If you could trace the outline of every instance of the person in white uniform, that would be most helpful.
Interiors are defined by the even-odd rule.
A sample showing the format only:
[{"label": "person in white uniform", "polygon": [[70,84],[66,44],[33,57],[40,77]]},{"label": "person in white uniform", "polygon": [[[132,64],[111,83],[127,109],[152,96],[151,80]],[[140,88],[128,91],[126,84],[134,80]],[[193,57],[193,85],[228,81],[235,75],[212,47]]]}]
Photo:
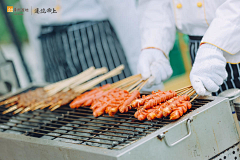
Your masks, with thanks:
[{"label": "person in white uniform", "polygon": [[189,35],[189,39],[190,53],[193,65],[190,75],[191,84],[199,95],[208,95],[211,91],[213,95],[217,95],[223,91],[232,88],[240,88],[240,71],[239,67],[240,59],[240,0],[221,0],[215,1],[205,0],[139,0],[140,20],[140,26],[142,49],[139,60],[138,69],[145,80],[151,76],[153,76],[149,79],[148,86],[156,85],[169,78],[172,74],[172,70],[168,59],[168,55],[174,44],[176,29],[185,34]]},{"label": "person in white uniform", "polygon": [[[43,61],[44,75],[47,82],[55,82],[75,75],[92,66],[97,68],[106,67],[110,70],[124,63],[125,67],[122,74],[109,79],[102,83],[112,83],[136,73],[137,68],[136,66],[138,58],[140,54],[140,36],[136,4],[135,0],[75,0],[63,1],[59,0],[55,1],[41,0],[21,0],[23,7],[28,8],[33,8],[36,13],[24,15],[24,20],[29,36],[30,41],[36,49],[35,52],[41,51],[38,55],[38,61]],[[55,9],[57,13],[48,13],[50,7],[51,10]],[[41,13],[41,9],[45,9],[46,13]]]}]

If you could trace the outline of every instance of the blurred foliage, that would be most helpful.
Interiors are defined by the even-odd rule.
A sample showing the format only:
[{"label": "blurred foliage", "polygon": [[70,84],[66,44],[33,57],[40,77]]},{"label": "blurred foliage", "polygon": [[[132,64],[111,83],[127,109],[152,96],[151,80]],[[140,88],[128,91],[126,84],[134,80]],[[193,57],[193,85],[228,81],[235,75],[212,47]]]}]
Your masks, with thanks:
[{"label": "blurred foliage", "polygon": [[[16,29],[17,35],[18,35],[21,42],[23,41],[27,41],[28,39],[27,33],[23,23],[23,15],[14,15],[14,12],[11,13],[6,13],[11,16],[10,17],[12,21],[15,31]],[[8,43],[12,42],[10,31],[8,28],[9,28],[5,20],[5,18],[1,9],[0,20],[0,39],[0,43]],[[4,0],[6,5],[9,6],[13,6],[13,8],[22,8],[19,0]],[[6,9],[7,11],[7,8]]]},{"label": "blurred foliage", "polygon": [[[170,63],[172,67],[173,71],[173,75],[170,77],[173,78],[175,76],[180,75],[185,73],[184,63],[183,60],[180,49],[179,43],[179,39],[178,34],[176,34],[176,38],[174,46],[170,53],[169,52]],[[188,45],[188,36],[184,36],[184,40]]]}]

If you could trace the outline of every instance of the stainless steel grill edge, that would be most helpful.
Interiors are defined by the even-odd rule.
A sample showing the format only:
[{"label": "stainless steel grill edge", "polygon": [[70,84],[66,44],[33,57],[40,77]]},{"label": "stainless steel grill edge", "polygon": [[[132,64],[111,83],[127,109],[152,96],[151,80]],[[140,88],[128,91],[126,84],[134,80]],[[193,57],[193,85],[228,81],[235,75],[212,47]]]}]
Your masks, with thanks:
[{"label": "stainless steel grill edge", "polygon": [[[118,150],[113,150],[90,146],[74,144],[50,140],[43,139],[21,135],[5,133],[0,132],[0,159],[22,159],[26,160],[39,159],[56,159],[60,160],[69,159],[89,159],[120,160],[131,159],[131,160],[144,159],[208,159],[222,152],[228,148],[239,142],[239,138],[229,105],[229,101],[225,98],[213,97],[208,97],[206,98],[214,100],[200,107],[185,115],[180,119],[174,122],[168,124],[152,133],[147,135],[136,141],[129,143],[128,146]],[[189,134],[191,130],[191,135],[174,146],[170,147],[167,145],[166,140],[170,145]],[[164,134],[165,138],[160,138],[160,134]],[[189,122],[190,128],[186,127]]]}]

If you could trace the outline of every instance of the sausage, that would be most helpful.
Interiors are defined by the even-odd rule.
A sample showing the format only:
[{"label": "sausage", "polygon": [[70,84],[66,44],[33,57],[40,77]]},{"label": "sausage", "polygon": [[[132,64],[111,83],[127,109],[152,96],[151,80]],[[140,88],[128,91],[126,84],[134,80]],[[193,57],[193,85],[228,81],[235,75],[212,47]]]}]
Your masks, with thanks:
[{"label": "sausage", "polygon": [[140,92],[137,90],[135,91],[134,91],[128,99],[124,102],[122,106],[119,107],[119,110],[121,113],[128,112],[129,109],[131,109],[131,106],[130,105],[132,101],[140,96]]}]

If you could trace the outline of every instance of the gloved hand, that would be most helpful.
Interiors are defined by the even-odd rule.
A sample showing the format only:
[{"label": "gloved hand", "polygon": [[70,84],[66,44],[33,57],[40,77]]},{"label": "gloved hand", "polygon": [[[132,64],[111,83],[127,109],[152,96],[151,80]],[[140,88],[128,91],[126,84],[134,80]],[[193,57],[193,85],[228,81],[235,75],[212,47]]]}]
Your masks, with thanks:
[{"label": "gloved hand", "polygon": [[202,45],[201,45],[197,53],[190,75],[190,80],[193,87],[199,95],[206,95],[211,94],[208,92],[215,92],[219,90],[219,85],[221,85],[228,75],[225,68],[226,64],[226,60],[223,55],[223,51],[220,49],[212,45],[208,44],[204,44]]},{"label": "gloved hand", "polygon": [[141,73],[143,79],[146,79],[150,77],[151,75],[151,78],[150,78],[145,86],[147,88],[149,88],[153,86],[154,85],[158,85],[163,81],[167,79],[171,76],[173,72],[168,59],[165,56],[162,51],[161,51],[157,49],[146,49],[141,52],[138,63],[138,72]]}]

